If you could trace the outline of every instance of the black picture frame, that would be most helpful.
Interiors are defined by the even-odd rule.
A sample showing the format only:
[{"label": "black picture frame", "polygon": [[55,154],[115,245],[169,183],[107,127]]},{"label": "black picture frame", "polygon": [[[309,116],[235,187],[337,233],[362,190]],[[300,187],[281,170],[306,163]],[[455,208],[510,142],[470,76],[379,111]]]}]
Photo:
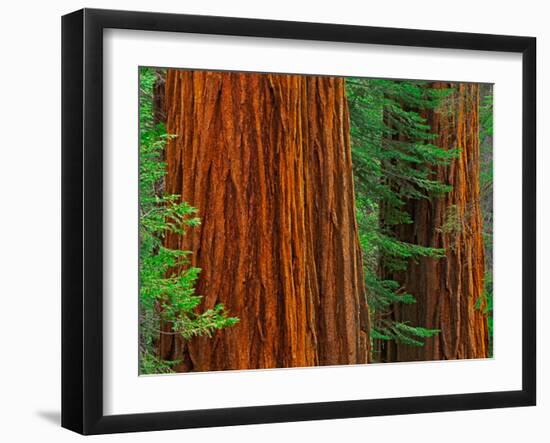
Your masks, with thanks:
[{"label": "black picture frame", "polygon": [[[62,20],[62,426],[83,434],[95,434],[310,420],[524,406],[536,404],[536,141],[536,38],[524,37],[369,27],[236,18],[88,9],[83,9],[64,16]],[[522,54],[523,73],[522,124],[523,187],[522,316],[522,390],[478,393],[278,405],[122,415],[103,415],[103,344],[102,340],[103,310],[102,290],[103,244],[103,147],[103,31],[109,28],[308,40],[508,52]]]}]

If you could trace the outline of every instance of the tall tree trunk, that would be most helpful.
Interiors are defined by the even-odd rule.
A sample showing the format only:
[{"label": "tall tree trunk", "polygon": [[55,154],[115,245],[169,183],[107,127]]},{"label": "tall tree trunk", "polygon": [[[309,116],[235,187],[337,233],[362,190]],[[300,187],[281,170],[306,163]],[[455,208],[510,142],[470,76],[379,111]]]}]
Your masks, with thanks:
[{"label": "tall tree trunk", "polygon": [[240,318],[238,325],[218,331],[213,337],[196,337],[188,341],[169,335],[161,336],[161,358],[183,361],[175,369],[179,371],[199,371],[366,363],[369,344],[369,323],[356,221],[349,135],[349,118],[343,78],[287,75],[228,73],[168,70],[165,95],[168,133],[178,135],[168,143],[166,151],[167,169],[166,190],[199,209],[200,227],[190,229],[185,236],[169,235],[165,241],[168,247],[192,251],[192,265],[202,269],[196,288],[197,294],[204,295],[202,308],[210,308],[222,302],[231,315]]},{"label": "tall tree trunk", "polygon": [[430,200],[410,200],[406,207],[414,223],[396,227],[396,235],[403,241],[436,248],[445,248],[445,258],[422,258],[416,263],[411,262],[406,271],[391,273],[387,276],[399,282],[406,292],[413,294],[417,301],[414,305],[396,304],[391,308],[394,320],[441,331],[438,335],[426,339],[423,347],[391,343],[385,346],[385,361],[402,361],[483,358],[488,356],[488,333],[486,317],[476,304],[483,293],[484,271],[484,252],[480,203],[479,171],[480,163],[479,128],[478,110],[479,106],[479,84],[463,84],[435,83],[432,87],[441,88],[454,88],[455,92],[437,109],[429,111],[426,115],[433,132],[439,135],[433,143],[441,147],[460,149],[460,154],[448,166],[435,166],[433,176],[438,181],[452,185],[453,190],[441,197]]}]

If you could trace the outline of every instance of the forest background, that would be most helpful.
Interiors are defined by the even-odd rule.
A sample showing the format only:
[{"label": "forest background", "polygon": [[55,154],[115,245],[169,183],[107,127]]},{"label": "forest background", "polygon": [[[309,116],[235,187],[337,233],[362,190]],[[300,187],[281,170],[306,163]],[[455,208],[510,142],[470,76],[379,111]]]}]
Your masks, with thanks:
[{"label": "forest background", "polygon": [[[492,274],[492,85],[471,85],[436,82],[377,79],[347,78],[345,82],[346,105],[349,109],[349,129],[355,193],[355,206],[364,280],[369,309],[369,362],[380,362],[492,356],[493,311]],[[183,354],[169,356],[162,349],[162,335],[168,335],[171,344],[175,334],[187,342],[195,336],[211,336],[237,324],[240,320],[220,303],[201,309],[202,295],[194,292],[201,270],[190,262],[191,251],[167,247],[164,239],[167,233],[183,236],[201,224],[197,209],[181,199],[181,195],[166,193],[164,180],[167,170],[165,150],[168,142],[179,135],[168,133],[166,127],[166,69],[140,68],[140,75],[140,262],[140,353],[140,372],[146,374],[190,369],[181,365]],[[480,351],[472,350],[453,355],[444,350],[435,351],[433,343],[442,330],[425,313],[419,314],[421,307],[410,309],[406,305],[418,305],[418,296],[427,298],[425,284],[411,284],[410,279],[421,280],[428,270],[422,263],[435,264],[439,261],[449,261],[445,251],[458,248],[444,239],[462,244],[476,205],[482,221],[483,282],[481,290],[473,294],[475,310],[481,313],[479,323],[469,327],[480,329],[488,344]],[[443,204],[440,218],[424,228],[433,231],[424,239],[406,232],[407,226],[420,224],[419,208],[435,205],[454,189],[450,176],[441,174],[461,159],[460,141],[452,131],[444,138],[441,132],[449,129],[433,118],[442,115],[451,119],[457,133],[461,124],[472,126],[477,133],[472,140],[463,142],[479,151],[469,165],[477,183],[463,208],[452,201]]]}]

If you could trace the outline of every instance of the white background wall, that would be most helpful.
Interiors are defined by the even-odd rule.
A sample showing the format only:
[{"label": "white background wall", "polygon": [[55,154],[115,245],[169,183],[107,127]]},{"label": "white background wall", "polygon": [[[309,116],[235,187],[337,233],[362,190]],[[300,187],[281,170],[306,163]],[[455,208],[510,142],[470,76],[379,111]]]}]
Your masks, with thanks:
[{"label": "white background wall", "polygon": [[[59,427],[60,397],[60,16],[82,7],[143,10],[366,25],[537,36],[538,40],[538,148],[542,155],[544,122],[549,120],[550,113],[543,114],[543,106],[550,104],[549,89],[543,89],[542,78],[549,71],[550,31],[545,2],[535,0],[486,2],[466,0],[450,2],[423,0],[364,1],[340,0],[332,2],[285,0],[267,2],[238,0],[196,0],[176,3],[163,0],[62,1],[38,2],[11,0],[2,4],[0,91],[0,239],[0,438],[7,442],[31,441],[62,442],[84,439]],[[509,409],[354,419],[120,435],[95,437],[94,441],[119,441],[154,442],[165,439],[208,442],[299,441],[367,440],[420,442],[507,441],[547,442],[550,435],[550,385],[545,377],[550,367],[548,347],[550,323],[543,323],[543,313],[550,305],[544,295],[550,288],[550,282],[544,278],[549,273],[550,259],[550,237],[539,228],[539,383],[537,407]],[[541,197],[549,194],[549,180],[542,177],[543,168],[550,172],[549,156],[539,155],[539,227],[549,222],[550,200]]]}]

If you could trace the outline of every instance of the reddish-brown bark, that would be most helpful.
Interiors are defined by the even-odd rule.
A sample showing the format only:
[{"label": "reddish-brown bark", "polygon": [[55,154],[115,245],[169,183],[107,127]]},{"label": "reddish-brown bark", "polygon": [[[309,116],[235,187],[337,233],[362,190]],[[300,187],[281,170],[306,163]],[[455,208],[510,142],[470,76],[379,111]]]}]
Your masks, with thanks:
[{"label": "reddish-brown bark", "polygon": [[392,308],[393,320],[442,331],[437,336],[425,339],[425,346],[421,347],[392,343],[386,343],[383,349],[382,361],[400,361],[483,358],[488,356],[488,333],[486,316],[475,304],[483,294],[484,278],[484,252],[480,203],[479,171],[480,163],[478,107],[479,109],[479,85],[438,83],[431,86],[438,88],[454,88],[455,92],[438,108],[425,114],[432,129],[438,136],[434,143],[441,147],[460,149],[460,153],[449,165],[434,167],[433,179],[452,185],[453,189],[442,197],[429,200],[410,200],[407,205],[407,209],[414,223],[398,226],[395,232],[398,238],[407,242],[437,248],[445,248],[445,258],[421,258],[418,263],[411,263],[405,272],[388,273],[387,277],[398,281],[406,292],[412,293],[418,301],[414,304],[395,304]]},{"label": "reddish-brown bark", "polygon": [[183,200],[198,208],[202,226],[189,230],[185,236],[169,235],[166,242],[169,247],[192,251],[192,264],[202,269],[195,290],[204,297],[202,309],[223,303],[231,315],[241,319],[237,325],[217,331],[213,337],[197,337],[187,341],[171,335],[161,336],[161,358],[183,361],[175,369],[179,371],[199,371],[363,363],[367,362],[369,324],[356,222],[349,131],[349,119],[343,78],[169,70],[167,74],[165,96],[168,133],[177,135],[166,147],[167,172],[165,187],[168,193],[179,194]]}]

